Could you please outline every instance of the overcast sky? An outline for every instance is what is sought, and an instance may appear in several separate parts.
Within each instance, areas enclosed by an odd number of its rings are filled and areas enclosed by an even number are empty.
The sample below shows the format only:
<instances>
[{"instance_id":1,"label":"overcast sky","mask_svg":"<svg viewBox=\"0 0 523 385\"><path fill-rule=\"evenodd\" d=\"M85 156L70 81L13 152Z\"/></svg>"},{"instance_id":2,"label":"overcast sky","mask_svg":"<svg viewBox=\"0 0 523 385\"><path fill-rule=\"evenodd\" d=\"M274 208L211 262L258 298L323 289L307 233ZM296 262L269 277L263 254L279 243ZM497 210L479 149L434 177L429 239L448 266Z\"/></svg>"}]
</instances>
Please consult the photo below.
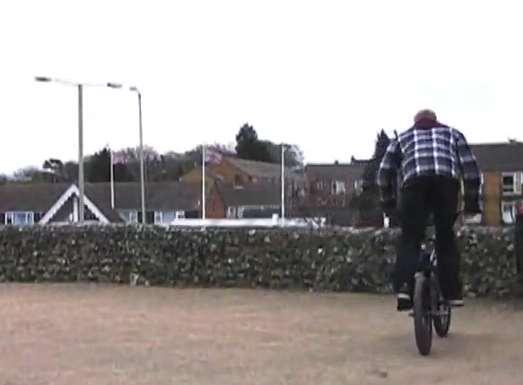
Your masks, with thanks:
<instances>
[{"instance_id":1,"label":"overcast sky","mask_svg":"<svg viewBox=\"0 0 523 385\"><path fill-rule=\"evenodd\" d=\"M253 125L261 138L298 144L303 149L307 162L349 161L351 155L366 157L371 155L377 130L383 128L390 132L408 127L417 108L433 107L442 121L461 129L471 142L504 141L511 137L523 139L519 112L523 110L522 9L517 1L332 1L240 0L140 1L6 0L0 6L0 128L1 132L0 171L9 172L27 165L40 165L45 158L77 159L77 102L76 89L56 84L34 82L32 77L40 75L97 83L110 81L139 86L143 94L144 141L161 152L188 150L204 141L230 143L244 121ZM115 148L138 145L137 97L128 91L89 87L84 94L85 153L90 153L108 144Z\"/></svg>"}]
</instances>

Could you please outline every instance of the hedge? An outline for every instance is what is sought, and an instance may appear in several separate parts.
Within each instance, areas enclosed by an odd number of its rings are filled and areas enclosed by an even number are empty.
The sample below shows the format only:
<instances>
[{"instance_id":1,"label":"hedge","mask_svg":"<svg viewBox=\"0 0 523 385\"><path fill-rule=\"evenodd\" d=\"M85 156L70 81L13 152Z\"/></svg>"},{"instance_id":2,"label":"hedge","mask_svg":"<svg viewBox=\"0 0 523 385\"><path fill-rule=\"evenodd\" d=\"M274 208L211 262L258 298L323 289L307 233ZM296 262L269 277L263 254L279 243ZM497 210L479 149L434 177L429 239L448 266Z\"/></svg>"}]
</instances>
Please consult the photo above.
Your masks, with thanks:
<instances>
[{"instance_id":1,"label":"hedge","mask_svg":"<svg viewBox=\"0 0 523 385\"><path fill-rule=\"evenodd\" d=\"M254 287L281 289L297 289L321 291L356 291L378 293L389 293L393 290L391 282L398 232L394 230L374 230L344 231L324 230L317 232L286 229L257 230L239 229L209 229L205 231L151 226L43 226L26 228L6 227L0 228L0 281L21 282L96 282L140 285L210 287ZM466 292L472 296L504 296L512 294L517 276L512 228L499 228L465 227L458 231L458 239L462 256L462 273Z\"/></svg>"}]
</instances>

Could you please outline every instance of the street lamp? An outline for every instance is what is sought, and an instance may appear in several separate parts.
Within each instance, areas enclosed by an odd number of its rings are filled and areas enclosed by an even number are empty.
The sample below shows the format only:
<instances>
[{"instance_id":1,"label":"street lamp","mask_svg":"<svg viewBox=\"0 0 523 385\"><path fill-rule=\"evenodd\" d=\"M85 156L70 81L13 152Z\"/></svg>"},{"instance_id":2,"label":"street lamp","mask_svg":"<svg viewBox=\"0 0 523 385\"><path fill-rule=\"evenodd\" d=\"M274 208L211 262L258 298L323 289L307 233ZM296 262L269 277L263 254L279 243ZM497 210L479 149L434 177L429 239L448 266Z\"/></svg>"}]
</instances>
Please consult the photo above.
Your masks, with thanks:
<instances>
[{"instance_id":1,"label":"street lamp","mask_svg":"<svg viewBox=\"0 0 523 385\"><path fill-rule=\"evenodd\" d=\"M84 213L85 203L85 191L84 168L83 143L83 90L84 86L97 87L107 87L115 89L121 89L122 85L118 83L108 82L104 84L95 84L81 83L65 80L41 76L35 76L35 81L40 82L52 82L76 87L78 91L78 136L79 140L78 157L78 182L80 195L79 198L79 222L83 224L85 217ZM141 94L136 87L130 87L129 90L138 93L139 111L140 135L140 165L141 187L142 211L142 222L145 223L145 204L144 181L143 150L142 118L141 103Z\"/></svg>"},{"instance_id":2,"label":"street lamp","mask_svg":"<svg viewBox=\"0 0 523 385\"><path fill-rule=\"evenodd\" d=\"M107 81L106 86L110 88L118 89L122 88L122 85L118 83L108 82Z\"/></svg>"},{"instance_id":3,"label":"street lamp","mask_svg":"<svg viewBox=\"0 0 523 385\"><path fill-rule=\"evenodd\" d=\"M79 222L83 223L85 217L84 212L85 205L84 202L84 187L85 183L84 178L83 153L83 84L59 79L55 79L48 77L36 76L34 81L43 82L53 82L76 87L78 91L78 162L78 180L80 196L79 197Z\"/></svg>"},{"instance_id":4,"label":"street lamp","mask_svg":"<svg viewBox=\"0 0 523 385\"><path fill-rule=\"evenodd\" d=\"M36 81L43 82L51 82L52 80L51 78L47 77L40 76L36 76L35 79Z\"/></svg>"},{"instance_id":5,"label":"street lamp","mask_svg":"<svg viewBox=\"0 0 523 385\"><path fill-rule=\"evenodd\" d=\"M284 225L285 215L285 159L284 161L285 153L285 144L282 143L281 146L281 220L282 226Z\"/></svg>"},{"instance_id":6,"label":"street lamp","mask_svg":"<svg viewBox=\"0 0 523 385\"><path fill-rule=\"evenodd\" d=\"M142 223L145 224L146 222L145 193L144 174L144 164L143 141L143 133L142 114L142 110L141 93L137 87L133 86L129 88L129 90L136 93L138 98L139 118L139 135L140 169L140 175L141 193Z\"/></svg>"},{"instance_id":7,"label":"street lamp","mask_svg":"<svg viewBox=\"0 0 523 385\"><path fill-rule=\"evenodd\" d=\"M141 204L142 218L142 223L145 224L146 222L145 194L144 167L143 139L142 109L141 96L141 92L136 86L132 86L128 88L128 90L137 94L138 98L139 120L139 151L140 173ZM109 82L105 86L115 89L119 89L123 88L122 84Z\"/></svg>"}]
</instances>

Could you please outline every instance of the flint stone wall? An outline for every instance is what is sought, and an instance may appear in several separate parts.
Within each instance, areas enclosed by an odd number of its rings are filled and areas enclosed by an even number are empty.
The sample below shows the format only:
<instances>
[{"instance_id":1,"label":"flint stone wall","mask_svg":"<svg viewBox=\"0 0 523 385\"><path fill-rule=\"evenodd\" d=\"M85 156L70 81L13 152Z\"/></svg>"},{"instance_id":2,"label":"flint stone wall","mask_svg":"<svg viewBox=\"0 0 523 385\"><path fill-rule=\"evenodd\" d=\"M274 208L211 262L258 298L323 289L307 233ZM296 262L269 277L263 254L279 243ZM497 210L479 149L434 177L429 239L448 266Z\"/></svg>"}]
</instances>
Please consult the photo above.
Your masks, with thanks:
<instances>
[{"instance_id":1,"label":"flint stone wall","mask_svg":"<svg viewBox=\"0 0 523 385\"><path fill-rule=\"evenodd\" d=\"M333 230L311 231L285 229L259 230L237 229L219 229L195 230L149 226L108 226L66 227L37 226L28 228L0 227L0 281L21 282L94 282L142 285L208 287L236 287L313 290L318 291L354 291L378 293L392 292L391 278L398 235L397 230L382 230L338 231ZM465 227L457 232L462 258L462 272L466 293L471 296L505 296L513 293L517 275L514 248L514 230L510 228Z\"/></svg>"}]
</instances>

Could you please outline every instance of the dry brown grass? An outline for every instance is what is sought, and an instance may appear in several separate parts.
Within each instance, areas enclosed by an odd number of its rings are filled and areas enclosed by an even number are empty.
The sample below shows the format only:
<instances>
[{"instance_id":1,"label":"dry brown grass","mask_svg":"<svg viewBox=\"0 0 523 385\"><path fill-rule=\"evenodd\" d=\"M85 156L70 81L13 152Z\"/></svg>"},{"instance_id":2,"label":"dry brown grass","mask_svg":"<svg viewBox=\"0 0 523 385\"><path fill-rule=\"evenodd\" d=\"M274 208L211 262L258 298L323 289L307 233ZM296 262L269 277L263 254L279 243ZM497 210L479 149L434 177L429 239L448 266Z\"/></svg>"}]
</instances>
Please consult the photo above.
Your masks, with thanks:
<instances>
[{"instance_id":1,"label":"dry brown grass","mask_svg":"<svg viewBox=\"0 0 523 385\"><path fill-rule=\"evenodd\" d=\"M447 340L434 340L433 356L426 358L418 356L414 343L411 318L395 312L392 297L351 294L321 294L252 290L216 290L149 288L132 288L121 286L61 285L29 285L9 284L0 286L0 304L2 311L0 322L0 384L97 384L152 384L221 384L225 385L276 384L435 384L439 383L466 384L523 384L523 313L505 305L476 301L456 314L452 335Z\"/></svg>"}]
</instances>

